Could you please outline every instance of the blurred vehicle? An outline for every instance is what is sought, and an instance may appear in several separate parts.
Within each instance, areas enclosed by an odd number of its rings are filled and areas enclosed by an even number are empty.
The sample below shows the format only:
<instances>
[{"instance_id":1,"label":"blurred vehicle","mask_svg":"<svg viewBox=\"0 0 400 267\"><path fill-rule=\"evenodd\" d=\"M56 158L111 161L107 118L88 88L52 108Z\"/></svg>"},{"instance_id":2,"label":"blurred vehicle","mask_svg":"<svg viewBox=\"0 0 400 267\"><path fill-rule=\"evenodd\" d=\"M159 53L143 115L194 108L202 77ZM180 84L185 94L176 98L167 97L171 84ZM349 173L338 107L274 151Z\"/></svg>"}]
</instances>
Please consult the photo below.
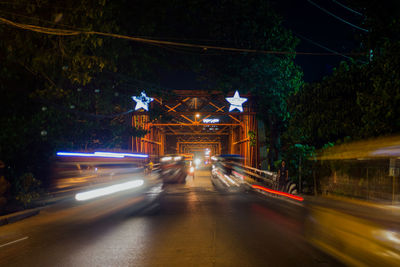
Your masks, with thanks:
<instances>
[{"instance_id":1,"label":"blurred vehicle","mask_svg":"<svg viewBox=\"0 0 400 267\"><path fill-rule=\"evenodd\" d=\"M225 155L213 156L212 159L211 180L214 185L218 188L223 188L230 191L240 191L243 189L244 181L243 176L240 174L244 172L242 166L243 161L243 157L236 155L229 154Z\"/></svg>"},{"instance_id":2,"label":"blurred vehicle","mask_svg":"<svg viewBox=\"0 0 400 267\"><path fill-rule=\"evenodd\" d=\"M188 167L188 174L193 176L194 178L195 168L193 162L194 161L187 161Z\"/></svg>"},{"instance_id":3,"label":"blurred vehicle","mask_svg":"<svg viewBox=\"0 0 400 267\"><path fill-rule=\"evenodd\" d=\"M175 155L169 155L163 156L160 160L160 175L164 183L185 183L186 181L186 177L188 173L188 167L184 157L183 156L174 154Z\"/></svg>"},{"instance_id":4,"label":"blurred vehicle","mask_svg":"<svg viewBox=\"0 0 400 267\"><path fill-rule=\"evenodd\" d=\"M306 236L309 242L320 249L338 259L347 265L352 266L400 266L400 233L392 229L389 229L371 221L331 209L318 207L312 207L310 211L310 215L306 223Z\"/></svg>"},{"instance_id":5,"label":"blurred vehicle","mask_svg":"<svg viewBox=\"0 0 400 267\"><path fill-rule=\"evenodd\" d=\"M122 180L131 178L135 176L143 176L144 168L147 159L138 153L139 157L117 157L118 153L106 152L101 152L104 154L86 153L75 153L64 152L58 154L54 162L52 170L51 189L53 191L69 191L87 186L93 186L99 184Z\"/></svg>"},{"instance_id":6,"label":"blurred vehicle","mask_svg":"<svg viewBox=\"0 0 400 267\"><path fill-rule=\"evenodd\" d=\"M239 169L241 164L242 166L244 158L240 155L230 154L224 154L226 155L221 155L212 157L212 164L213 166L218 168L226 174L231 175L234 168Z\"/></svg>"},{"instance_id":7,"label":"blurred vehicle","mask_svg":"<svg viewBox=\"0 0 400 267\"><path fill-rule=\"evenodd\" d=\"M161 186L161 181L157 172L145 173L145 168L147 160L147 155L130 153L116 152L96 152L92 153L82 152L58 152L53 165L53 171L50 192L54 195L67 197L74 193L76 201L83 201L105 196L121 192L135 195L145 193Z\"/></svg>"}]
</instances>

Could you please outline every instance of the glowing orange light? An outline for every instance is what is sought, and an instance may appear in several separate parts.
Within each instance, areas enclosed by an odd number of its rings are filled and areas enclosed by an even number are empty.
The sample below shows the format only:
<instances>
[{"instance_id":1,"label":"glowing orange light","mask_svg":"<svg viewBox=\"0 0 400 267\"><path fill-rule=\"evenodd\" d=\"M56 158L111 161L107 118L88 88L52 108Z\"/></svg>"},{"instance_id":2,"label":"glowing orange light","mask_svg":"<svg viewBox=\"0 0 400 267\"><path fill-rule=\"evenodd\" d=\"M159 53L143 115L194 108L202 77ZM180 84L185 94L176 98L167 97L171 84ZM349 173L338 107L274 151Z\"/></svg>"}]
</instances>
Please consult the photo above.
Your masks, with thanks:
<instances>
[{"instance_id":1,"label":"glowing orange light","mask_svg":"<svg viewBox=\"0 0 400 267\"><path fill-rule=\"evenodd\" d=\"M252 185L252 188L258 189L274 194L280 195L293 199L300 201L303 201L304 199L304 198L287 193L270 189L257 185Z\"/></svg>"}]
</instances>

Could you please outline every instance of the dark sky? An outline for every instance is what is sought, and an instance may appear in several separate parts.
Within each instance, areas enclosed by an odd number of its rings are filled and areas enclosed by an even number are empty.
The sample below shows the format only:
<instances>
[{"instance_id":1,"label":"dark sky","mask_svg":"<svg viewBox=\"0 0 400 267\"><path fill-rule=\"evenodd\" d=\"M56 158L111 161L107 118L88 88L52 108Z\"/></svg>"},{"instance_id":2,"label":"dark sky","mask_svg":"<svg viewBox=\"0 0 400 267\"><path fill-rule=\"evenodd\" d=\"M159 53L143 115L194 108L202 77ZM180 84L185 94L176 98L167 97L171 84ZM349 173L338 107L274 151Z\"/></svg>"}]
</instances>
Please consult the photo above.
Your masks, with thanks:
<instances>
[{"instance_id":1,"label":"dark sky","mask_svg":"<svg viewBox=\"0 0 400 267\"><path fill-rule=\"evenodd\" d=\"M299 37L302 36L319 44L341 53L349 53L359 46L359 41L356 41L363 32L327 14L310 3L306 0L273 0L276 11L284 18L284 26L292 31L301 40L296 51L307 52L329 52ZM298 55L295 61L302 69L304 73L304 80L307 82L319 81L325 76L331 74L333 69L342 61L347 59L340 56L312 56ZM200 89L205 86L197 80L194 73L178 70L180 71L168 71L164 72L161 78L161 84L167 87L177 89ZM311 0L315 3L338 16L354 24L361 26L364 18L349 11L337 4L332 0ZM337 0L339 3L348 5L348 0Z\"/></svg>"},{"instance_id":2,"label":"dark sky","mask_svg":"<svg viewBox=\"0 0 400 267\"><path fill-rule=\"evenodd\" d=\"M336 51L343 53L348 53L359 46L358 36L363 32L331 16L313 5L306 0L277 0L276 4L278 11L285 19L284 25L295 33ZM296 63L301 66L304 72L304 78L307 82L316 81L331 73L333 68L337 66L345 58L338 56L297 56ZM313 2L340 17L356 25L361 26L363 18L360 16L342 7L331 0L313 0ZM297 49L298 51L315 52L328 52L320 48L305 40L300 37L301 42ZM339 3L348 5L348 0L337 0Z\"/></svg>"}]
</instances>

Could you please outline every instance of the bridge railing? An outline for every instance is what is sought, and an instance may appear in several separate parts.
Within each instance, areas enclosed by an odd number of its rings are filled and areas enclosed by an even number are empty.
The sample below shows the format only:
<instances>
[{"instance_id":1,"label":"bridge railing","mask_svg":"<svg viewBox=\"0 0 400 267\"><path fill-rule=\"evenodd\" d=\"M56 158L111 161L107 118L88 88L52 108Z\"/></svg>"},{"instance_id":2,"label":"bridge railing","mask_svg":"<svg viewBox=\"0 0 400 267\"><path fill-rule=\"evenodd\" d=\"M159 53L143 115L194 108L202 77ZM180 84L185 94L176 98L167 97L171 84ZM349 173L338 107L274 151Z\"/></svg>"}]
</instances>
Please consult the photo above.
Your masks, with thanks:
<instances>
[{"instance_id":1,"label":"bridge railing","mask_svg":"<svg viewBox=\"0 0 400 267\"><path fill-rule=\"evenodd\" d=\"M278 184L277 173L264 170L257 169L252 167L237 163L234 163L238 169L239 170L240 170L245 177L246 180L252 183L256 183L261 185L265 185L272 189L276 189L278 188Z\"/></svg>"}]
</instances>

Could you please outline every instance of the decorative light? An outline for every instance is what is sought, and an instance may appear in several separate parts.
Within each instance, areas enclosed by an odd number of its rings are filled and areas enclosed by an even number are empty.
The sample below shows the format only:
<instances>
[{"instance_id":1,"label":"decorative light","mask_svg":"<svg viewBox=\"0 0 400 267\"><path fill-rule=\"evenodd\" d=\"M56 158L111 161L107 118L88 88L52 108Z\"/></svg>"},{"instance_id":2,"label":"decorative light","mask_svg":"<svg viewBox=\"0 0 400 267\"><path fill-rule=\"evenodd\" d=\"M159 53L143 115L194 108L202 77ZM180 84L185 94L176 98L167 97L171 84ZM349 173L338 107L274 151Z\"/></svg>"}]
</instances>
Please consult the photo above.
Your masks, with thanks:
<instances>
[{"instance_id":1,"label":"decorative light","mask_svg":"<svg viewBox=\"0 0 400 267\"><path fill-rule=\"evenodd\" d=\"M221 121L218 119L203 119L202 122L205 123L211 123L209 124L218 123Z\"/></svg>"},{"instance_id":2,"label":"decorative light","mask_svg":"<svg viewBox=\"0 0 400 267\"><path fill-rule=\"evenodd\" d=\"M236 91L233 97L229 97L225 99L231 104L229 110L229 112L235 109L237 109L241 112L243 112L243 106L242 108L243 103L247 101L247 98L244 98L240 97L239 93L240 92Z\"/></svg>"},{"instance_id":3,"label":"decorative light","mask_svg":"<svg viewBox=\"0 0 400 267\"><path fill-rule=\"evenodd\" d=\"M135 110L140 110L138 109L142 108L147 111L148 111L148 107L149 103L153 101L154 99L155 98L148 97L144 91L143 91L140 96L133 96L132 98L136 103Z\"/></svg>"},{"instance_id":4,"label":"decorative light","mask_svg":"<svg viewBox=\"0 0 400 267\"><path fill-rule=\"evenodd\" d=\"M195 115L198 119L200 116L200 114L198 113Z\"/></svg>"}]
</instances>

